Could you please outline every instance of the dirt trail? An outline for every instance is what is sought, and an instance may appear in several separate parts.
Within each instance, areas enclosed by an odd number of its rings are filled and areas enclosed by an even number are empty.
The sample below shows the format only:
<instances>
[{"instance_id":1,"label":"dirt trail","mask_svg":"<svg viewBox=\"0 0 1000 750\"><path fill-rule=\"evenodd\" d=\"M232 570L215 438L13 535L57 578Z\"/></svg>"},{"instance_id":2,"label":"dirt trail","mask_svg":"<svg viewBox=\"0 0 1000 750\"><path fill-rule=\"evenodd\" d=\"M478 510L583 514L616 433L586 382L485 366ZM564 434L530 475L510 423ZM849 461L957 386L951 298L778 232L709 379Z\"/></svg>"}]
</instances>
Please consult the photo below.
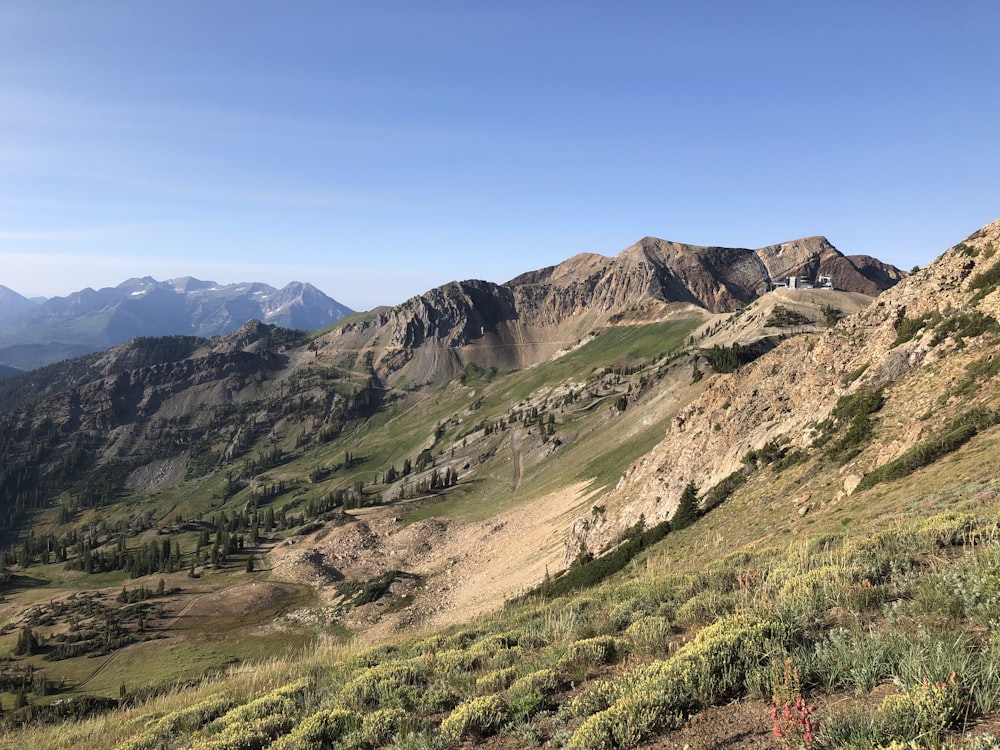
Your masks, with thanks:
<instances>
[{"instance_id":1,"label":"dirt trail","mask_svg":"<svg viewBox=\"0 0 1000 750\"><path fill-rule=\"evenodd\" d=\"M512 430L510 436L510 448L512 453L513 463L513 472L512 489L516 490L520 483L521 477L521 456L517 446L515 436L516 430Z\"/></svg>"},{"instance_id":2,"label":"dirt trail","mask_svg":"<svg viewBox=\"0 0 1000 750\"><path fill-rule=\"evenodd\" d=\"M179 621L208 596L211 600L217 600L223 597L226 593L253 585L252 583L242 582L216 590L207 590L192 596L178 612L156 629L162 633L170 634ZM122 654L128 652L134 647L140 647L149 643L140 641L115 650L106 656L90 675L80 682L74 689L78 690L88 684L105 671Z\"/></svg>"}]
</instances>

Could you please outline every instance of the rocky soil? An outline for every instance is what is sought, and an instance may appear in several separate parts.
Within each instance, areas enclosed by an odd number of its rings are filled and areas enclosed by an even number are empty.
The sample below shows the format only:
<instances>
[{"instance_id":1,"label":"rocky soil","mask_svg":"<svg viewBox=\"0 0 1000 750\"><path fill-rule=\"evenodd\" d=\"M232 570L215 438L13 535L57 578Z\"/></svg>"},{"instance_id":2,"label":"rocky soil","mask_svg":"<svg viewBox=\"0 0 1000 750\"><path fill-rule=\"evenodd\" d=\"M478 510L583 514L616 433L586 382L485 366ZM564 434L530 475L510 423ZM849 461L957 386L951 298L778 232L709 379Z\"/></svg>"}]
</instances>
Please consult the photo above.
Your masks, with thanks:
<instances>
[{"instance_id":1,"label":"rocky soil","mask_svg":"<svg viewBox=\"0 0 1000 750\"><path fill-rule=\"evenodd\" d=\"M573 520L590 498L587 485L579 484L534 500L484 522L468 523L432 518L404 524L397 508L371 508L353 512L347 523L328 525L308 536L291 538L271 551L269 558L273 578L315 586L325 607L334 609L341 601L336 585L342 579L367 580L391 570L400 570L419 576L419 584L406 579L392 584L390 597L347 611L341 622L372 641L403 628L436 627L463 621L490 610L541 581L550 567L553 572L561 567L562 544ZM297 613L296 619L309 620L311 613ZM407 596L406 606L394 606Z\"/></svg>"},{"instance_id":2,"label":"rocky soil","mask_svg":"<svg viewBox=\"0 0 1000 750\"><path fill-rule=\"evenodd\" d=\"M984 228L925 268L880 295L874 303L822 333L789 339L773 352L729 375L716 376L703 395L680 411L661 444L627 470L615 491L603 501L608 511L599 521L586 516L579 518L565 548L570 557L584 544L595 550L643 515L651 523L671 516L685 485L692 480L702 489L710 488L741 466L741 456L774 440L796 448L808 448L819 435L816 426L828 417L840 396L888 385L896 395L879 415L879 427L873 448L842 470L844 494L854 489L862 474L893 459L938 430L960 405L940 402L936 396L963 377L966 365L980 355L976 339L935 341L929 329L895 346L900 325L930 312L946 317L971 308L970 279L1000 262L1000 221ZM977 303L976 309L995 317L1000 316L1000 294L993 292Z\"/></svg>"}]
</instances>

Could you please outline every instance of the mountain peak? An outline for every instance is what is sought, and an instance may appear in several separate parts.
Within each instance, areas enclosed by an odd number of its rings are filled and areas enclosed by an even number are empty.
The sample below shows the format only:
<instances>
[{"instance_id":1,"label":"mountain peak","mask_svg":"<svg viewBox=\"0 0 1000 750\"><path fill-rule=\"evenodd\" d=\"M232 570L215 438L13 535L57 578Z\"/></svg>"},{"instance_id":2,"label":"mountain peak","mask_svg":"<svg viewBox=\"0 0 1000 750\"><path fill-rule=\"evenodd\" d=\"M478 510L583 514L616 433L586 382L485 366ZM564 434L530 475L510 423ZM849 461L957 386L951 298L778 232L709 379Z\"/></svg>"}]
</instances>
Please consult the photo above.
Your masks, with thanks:
<instances>
[{"instance_id":1,"label":"mountain peak","mask_svg":"<svg viewBox=\"0 0 1000 750\"><path fill-rule=\"evenodd\" d=\"M810 278L829 273L839 288L872 297L895 282L887 273L883 279L867 278L821 235L770 246L770 252L749 249L687 245L648 236L612 257L593 253L579 253L558 264L522 274L501 285L474 281L452 282L429 291L372 318L330 332L324 340L334 349L370 351L374 370L387 382L427 385L442 381L469 363L500 369L529 367L558 354L567 344L607 325L660 320L680 314L696 316L738 310L770 290L774 280L798 274Z\"/></svg>"},{"instance_id":2,"label":"mountain peak","mask_svg":"<svg viewBox=\"0 0 1000 750\"><path fill-rule=\"evenodd\" d=\"M115 287L82 290L63 298L53 298L40 305L10 296L12 312L0 337L0 363L24 369L31 369L65 358L68 352L78 355L96 351L142 336L193 335L207 337L236 330L249 320L256 319L287 328L306 329L322 328L353 312L311 285L295 282L280 290L263 283L249 282L222 286L187 276L164 282L147 276L127 279ZM0 318L4 318L4 294L0 291Z\"/></svg>"},{"instance_id":3,"label":"mountain peak","mask_svg":"<svg viewBox=\"0 0 1000 750\"><path fill-rule=\"evenodd\" d=\"M6 319L33 309L38 306L35 303L5 286L0 285L0 320Z\"/></svg>"},{"instance_id":4,"label":"mountain peak","mask_svg":"<svg viewBox=\"0 0 1000 750\"><path fill-rule=\"evenodd\" d=\"M135 277L126 280L115 287L117 289L129 290L142 289L146 289L154 287L161 286L161 282L158 281L149 276L139 278Z\"/></svg>"},{"instance_id":5,"label":"mountain peak","mask_svg":"<svg viewBox=\"0 0 1000 750\"><path fill-rule=\"evenodd\" d=\"M166 283L178 292L185 293L210 290L219 286L215 281L203 281L191 276L185 276L168 280Z\"/></svg>"}]
</instances>

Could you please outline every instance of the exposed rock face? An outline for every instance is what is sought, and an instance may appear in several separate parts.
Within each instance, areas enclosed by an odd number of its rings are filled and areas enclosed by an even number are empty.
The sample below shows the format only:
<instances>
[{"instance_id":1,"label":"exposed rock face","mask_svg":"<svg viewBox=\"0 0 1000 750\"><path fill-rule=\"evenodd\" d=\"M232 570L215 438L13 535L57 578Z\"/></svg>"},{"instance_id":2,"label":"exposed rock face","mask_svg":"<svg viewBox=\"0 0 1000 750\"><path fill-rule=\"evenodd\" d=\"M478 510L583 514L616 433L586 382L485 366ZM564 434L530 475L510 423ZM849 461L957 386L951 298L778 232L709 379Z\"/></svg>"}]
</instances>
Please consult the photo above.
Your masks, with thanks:
<instances>
[{"instance_id":1,"label":"exposed rock face","mask_svg":"<svg viewBox=\"0 0 1000 750\"><path fill-rule=\"evenodd\" d=\"M730 375L717 376L703 395L681 410L661 444L624 473L615 491L604 501L607 511L600 520L588 516L578 520L566 547L567 559L575 555L582 545L597 550L643 515L649 524L671 517L685 485L690 481L706 490L740 467L745 453L775 439L796 447L808 447L817 435L815 425L827 418L841 395L888 385L899 394L882 419L888 426L882 447L876 446L865 460L880 465L900 455L930 434L931 427L914 423L915 415L941 410L940 394L964 372L964 363L976 355L974 343L935 342L929 332L902 343L896 341L901 322L933 312L945 317L970 309L973 295L969 288L970 278L1000 262L1000 221L984 228L919 272L909 276L859 312L819 335L791 338L762 358ZM775 246L762 250L762 261L782 273L812 272L850 261L833 256L825 263L804 253L790 259ZM978 311L997 317L1000 313L1000 293L993 292L975 304ZM858 273L868 281L883 272L891 279L899 273L874 262L861 264ZM861 477L847 474L844 492L851 492ZM951 367L932 367L947 355Z\"/></svg>"},{"instance_id":2,"label":"exposed rock face","mask_svg":"<svg viewBox=\"0 0 1000 750\"><path fill-rule=\"evenodd\" d=\"M843 290L875 296L899 282L906 275L895 267L864 255L844 256L824 237L811 237L762 248L756 251L772 280L777 281L793 275L812 279L819 275L831 276L836 287Z\"/></svg>"},{"instance_id":3,"label":"exposed rock face","mask_svg":"<svg viewBox=\"0 0 1000 750\"><path fill-rule=\"evenodd\" d=\"M875 288L886 289L901 281L907 275L896 267L866 255L845 256L862 276L871 281ZM870 293L860 289L864 293Z\"/></svg>"},{"instance_id":4,"label":"exposed rock face","mask_svg":"<svg viewBox=\"0 0 1000 750\"><path fill-rule=\"evenodd\" d=\"M682 311L690 314L694 308L713 313L737 310L770 289L772 282L794 275L813 279L820 274L832 275L838 288L873 296L895 283L903 275L891 266L864 262L866 274L822 237L813 237L757 250L693 246L647 237L612 258L594 254L579 254L558 265L523 274L500 286L484 281L452 282L376 315L365 322L348 324L324 337L327 348L365 353L381 378L391 383L431 384L451 376L467 362L504 369L528 366L550 357L596 327L631 320L660 318ZM881 276L870 269L882 268Z\"/></svg>"},{"instance_id":5,"label":"exposed rock face","mask_svg":"<svg viewBox=\"0 0 1000 750\"><path fill-rule=\"evenodd\" d=\"M46 423L63 435L71 435L79 432L106 435L126 426L134 439L141 432L148 431L154 436L159 426L146 423L145 418L155 414L165 419L175 416L164 409L165 403L174 396L183 396L185 414L200 407L240 400L237 394L265 374L280 369L285 359L272 352L255 353L237 350L224 353L213 353L203 357L169 360L133 369L110 368L114 373L62 392L27 409L14 410L0 418L5 434L13 441L30 438L31 431L38 423Z\"/></svg>"},{"instance_id":6,"label":"exposed rock face","mask_svg":"<svg viewBox=\"0 0 1000 750\"><path fill-rule=\"evenodd\" d=\"M26 504L25 485L41 496L58 493L70 483L83 504L98 502L108 487L133 486L180 480L193 462L208 472L221 455L231 460L249 449L260 432L312 400L330 415L356 416L358 407L349 396L315 394L309 385L297 390L295 401L282 399L267 383L289 372L292 349L301 360L306 335L252 321L238 331L210 341L193 337L141 338L99 354L26 373L0 390L0 432L3 436L3 460L0 464L0 506L16 515ZM248 404L257 404L268 423L240 418ZM88 478L72 482L67 478L86 473Z\"/></svg>"}]
</instances>

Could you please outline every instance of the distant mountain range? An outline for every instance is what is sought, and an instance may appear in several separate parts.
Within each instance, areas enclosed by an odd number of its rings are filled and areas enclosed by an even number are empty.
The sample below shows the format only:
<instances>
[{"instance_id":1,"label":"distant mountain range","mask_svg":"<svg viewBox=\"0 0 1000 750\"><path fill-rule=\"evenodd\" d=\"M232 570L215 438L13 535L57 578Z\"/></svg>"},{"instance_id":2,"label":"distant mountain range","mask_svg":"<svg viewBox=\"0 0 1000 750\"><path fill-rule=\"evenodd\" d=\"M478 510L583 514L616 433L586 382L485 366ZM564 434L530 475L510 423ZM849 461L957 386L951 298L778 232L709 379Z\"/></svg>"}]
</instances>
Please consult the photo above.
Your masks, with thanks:
<instances>
[{"instance_id":1,"label":"distant mountain range","mask_svg":"<svg viewBox=\"0 0 1000 750\"><path fill-rule=\"evenodd\" d=\"M0 321L5 319L34 309L38 304L12 290L5 286L0 285Z\"/></svg>"},{"instance_id":2,"label":"distant mountain range","mask_svg":"<svg viewBox=\"0 0 1000 750\"><path fill-rule=\"evenodd\" d=\"M288 328L310 330L326 327L353 311L307 283L293 282L280 289L261 283L219 284L187 277L161 282L149 277L130 279L116 286L95 290L87 288L65 297L55 297L39 303L28 299L4 286L0 286L0 377L13 374L4 368L29 370L64 359L102 350L138 336L190 335L207 337L234 331L251 319L256 319Z\"/></svg>"}]
</instances>

